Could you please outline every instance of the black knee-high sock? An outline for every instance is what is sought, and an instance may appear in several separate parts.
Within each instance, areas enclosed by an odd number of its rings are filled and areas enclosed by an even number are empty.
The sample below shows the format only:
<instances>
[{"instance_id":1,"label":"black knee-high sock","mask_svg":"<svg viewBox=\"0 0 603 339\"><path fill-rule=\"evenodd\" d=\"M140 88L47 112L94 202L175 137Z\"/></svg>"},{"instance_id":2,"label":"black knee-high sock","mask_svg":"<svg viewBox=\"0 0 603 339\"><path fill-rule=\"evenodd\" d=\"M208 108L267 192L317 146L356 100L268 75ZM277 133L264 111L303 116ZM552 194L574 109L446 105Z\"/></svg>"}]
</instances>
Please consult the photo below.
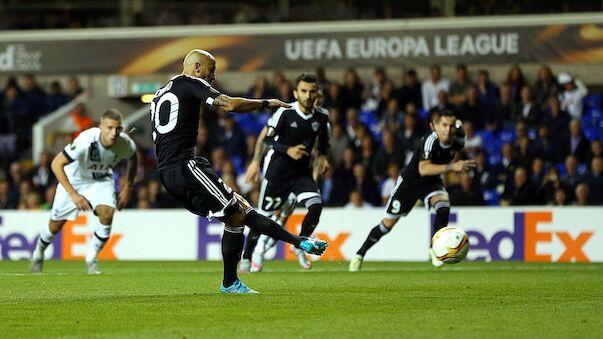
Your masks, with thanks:
<instances>
[{"instance_id":1,"label":"black knee-high sock","mask_svg":"<svg viewBox=\"0 0 603 339\"><path fill-rule=\"evenodd\" d=\"M322 209L322 205L319 203L313 203L311 202L313 198L311 198L306 204L307 209L308 207L308 212L302 221L302 225L301 229L300 236L309 237L313 233L315 229L318 224L320 216Z\"/></svg>"},{"instance_id":2,"label":"black knee-high sock","mask_svg":"<svg viewBox=\"0 0 603 339\"><path fill-rule=\"evenodd\" d=\"M436 213L434 224L434 233L448 225L450 209L450 202L446 201L438 201L434 206Z\"/></svg>"},{"instance_id":3,"label":"black knee-high sock","mask_svg":"<svg viewBox=\"0 0 603 339\"><path fill-rule=\"evenodd\" d=\"M237 266L240 259L244 241L243 228L241 227L239 232L232 232L225 229L222 238L222 251L224 268L223 287L229 287L238 279L237 274Z\"/></svg>"},{"instance_id":4,"label":"black knee-high sock","mask_svg":"<svg viewBox=\"0 0 603 339\"><path fill-rule=\"evenodd\" d=\"M375 244L380 240L383 235L387 234L391 230L381 223L372 229L364 243L357 253L358 255L365 256L366 252Z\"/></svg>"},{"instance_id":5,"label":"black knee-high sock","mask_svg":"<svg viewBox=\"0 0 603 339\"><path fill-rule=\"evenodd\" d=\"M254 210L248 212L245 220L245 224L251 229L255 231L269 236L278 240L281 240L294 245L294 246L299 247L299 245L304 239L303 237L299 237L290 233L285 229L269 218L261 215Z\"/></svg>"},{"instance_id":6,"label":"black knee-high sock","mask_svg":"<svg viewBox=\"0 0 603 339\"><path fill-rule=\"evenodd\" d=\"M256 247L259 238L261 234L260 233L253 230L250 230L249 234L247 236L243 254L243 259L248 259L250 260L255 247Z\"/></svg>"}]
</instances>

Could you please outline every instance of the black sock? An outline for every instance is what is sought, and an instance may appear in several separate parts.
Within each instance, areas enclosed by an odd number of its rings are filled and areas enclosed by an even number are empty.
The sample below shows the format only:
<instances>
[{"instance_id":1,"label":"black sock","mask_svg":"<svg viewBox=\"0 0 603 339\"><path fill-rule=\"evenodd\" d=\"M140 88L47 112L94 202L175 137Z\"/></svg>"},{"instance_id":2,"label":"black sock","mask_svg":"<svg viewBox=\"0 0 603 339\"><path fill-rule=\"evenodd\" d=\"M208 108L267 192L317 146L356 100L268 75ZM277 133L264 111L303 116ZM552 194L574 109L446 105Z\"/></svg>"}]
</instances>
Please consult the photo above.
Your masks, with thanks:
<instances>
[{"instance_id":1,"label":"black sock","mask_svg":"<svg viewBox=\"0 0 603 339\"><path fill-rule=\"evenodd\" d=\"M372 229L364 243L357 253L358 255L365 256L366 252L375 244L381 239L381 237L391 230L387 228L381 223Z\"/></svg>"},{"instance_id":2,"label":"black sock","mask_svg":"<svg viewBox=\"0 0 603 339\"><path fill-rule=\"evenodd\" d=\"M250 260L255 247L256 247L259 238L261 234L251 229L246 239L246 241L243 254L243 259L248 259Z\"/></svg>"},{"instance_id":3,"label":"black sock","mask_svg":"<svg viewBox=\"0 0 603 339\"><path fill-rule=\"evenodd\" d=\"M316 227L316 225L306 225L302 223L301 231L300 232L300 236L307 237L311 236L314 231Z\"/></svg>"},{"instance_id":4,"label":"black sock","mask_svg":"<svg viewBox=\"0 0 603 339\"><path fill-rule=\"evenodd\" d=\"M435 204L436 215L434 222L434 234L439 230L447 226L448 225L450 209L450 203L447 201L440 201Z\"/></svg>"},{"instance_id":5,"label":"black sock","mask_svg":"<svg viewBox=\"0 0 603 339\"><path fill-rule=\"evenodd\" d=\"M222 239L222 250L224 269L223 287L229 287L238 279L237 274L237 267L243 247L244 237L243 233L233 233L225 230Z\"/></svg>"},{"instance_id":6,"label":"black sock","mask_svg":"<svg viewBox=\"0 0 603 339\"><path fill-rule=\"evenodd\" d=\"M248 212L245 220L245 224L251 229L255 231L269 236L278 240L284 241L298 247L304 238L294 235L290 233L285 229L269 218L263 216L253 210Z\"/></svg>"}]
</instances>

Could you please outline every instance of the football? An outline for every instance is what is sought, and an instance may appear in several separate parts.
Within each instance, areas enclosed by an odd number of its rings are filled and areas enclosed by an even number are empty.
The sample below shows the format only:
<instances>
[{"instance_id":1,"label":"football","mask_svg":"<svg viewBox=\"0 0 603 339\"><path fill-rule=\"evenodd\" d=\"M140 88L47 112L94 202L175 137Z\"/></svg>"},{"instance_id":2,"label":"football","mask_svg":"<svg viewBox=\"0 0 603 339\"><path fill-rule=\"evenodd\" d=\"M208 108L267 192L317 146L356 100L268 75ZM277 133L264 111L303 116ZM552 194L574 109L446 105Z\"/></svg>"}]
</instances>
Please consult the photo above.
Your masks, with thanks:
<instances>
[{"instance_id":1,"label":"football","mask_svg":"<svg viewBox=\"0 0 603 339\"><path fill-rule=\"evenodd\" d=\"M447 264L453 264L462 261L466 256L469 250L470 245L466 234L462 229L451 227L445 227L436 232L432 239L432 248L437 258Z\"/></svg>"}]
</instances>

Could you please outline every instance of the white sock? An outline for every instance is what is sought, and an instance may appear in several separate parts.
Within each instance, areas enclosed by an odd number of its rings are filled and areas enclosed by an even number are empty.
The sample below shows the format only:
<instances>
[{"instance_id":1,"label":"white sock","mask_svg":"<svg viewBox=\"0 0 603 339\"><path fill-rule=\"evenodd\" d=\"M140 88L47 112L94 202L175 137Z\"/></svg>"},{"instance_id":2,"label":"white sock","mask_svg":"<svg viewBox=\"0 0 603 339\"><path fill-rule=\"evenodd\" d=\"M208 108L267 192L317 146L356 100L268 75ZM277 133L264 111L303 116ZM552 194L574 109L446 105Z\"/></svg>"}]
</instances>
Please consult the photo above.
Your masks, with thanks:
<instances>
[{"instance_id":1,"label":"white sock","mask_svg":"<svg viewBox=\"0 0 603 339\"><path fill-rule=\"evenodd\" d=\"M51 232L48 227L43 228L38 238L37 243L32 255L32 260L39 261L44 259L44 252L48 246L53 242L54 236Z\"/></svg>"},{"instance_id":2,"label":"white sock","mask_svg":"<svg viewBox=\"0 0 603 339\"><path fill-rule=\"evenodd\" d=\"M98 255L108 240L110 236L111 229L111 225L104 225L99 222L96 227L87 252L85 261L89 263L89 262L93 262L97 260Z\"/></svg>"}]
</instances>

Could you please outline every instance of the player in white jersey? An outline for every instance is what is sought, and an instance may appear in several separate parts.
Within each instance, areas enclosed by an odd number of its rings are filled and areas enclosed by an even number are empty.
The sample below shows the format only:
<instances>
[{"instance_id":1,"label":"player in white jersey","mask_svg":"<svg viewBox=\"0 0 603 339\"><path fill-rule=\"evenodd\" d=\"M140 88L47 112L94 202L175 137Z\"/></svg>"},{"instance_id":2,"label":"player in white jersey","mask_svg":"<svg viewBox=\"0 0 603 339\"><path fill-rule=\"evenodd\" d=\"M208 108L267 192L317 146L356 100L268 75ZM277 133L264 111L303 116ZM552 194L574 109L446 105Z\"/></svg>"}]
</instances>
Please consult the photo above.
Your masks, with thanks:
<instances>
[{"instance_id":1,"label":"player in white jersey","mask_svg":"<svg viewBox=\"0 0 603 339\"><path fill-rule=\"evenodd\" d=\"M109 239L114 212L116 208L120 210L128 204L130 197L137 168L136 145L128 135L123 133L122 116L119 111L111 109L103 113L99 127L91 128L82 132L78 137L53 159L51 167L59 183L55 195L48 227L42 230L39 237L31 259L30 272L43 272L44 251L52 241L55 235L60 232L67 220L75 220L79 212L92 210L98 217L99 223L95 226L95 230L86 255L86 272L90 274L99 274L97 259L99 253ZM127 180L125 186L120 189L116 203L116 195L113 174L113 167L127 158Z\"/></svg>"}]
</instances>

